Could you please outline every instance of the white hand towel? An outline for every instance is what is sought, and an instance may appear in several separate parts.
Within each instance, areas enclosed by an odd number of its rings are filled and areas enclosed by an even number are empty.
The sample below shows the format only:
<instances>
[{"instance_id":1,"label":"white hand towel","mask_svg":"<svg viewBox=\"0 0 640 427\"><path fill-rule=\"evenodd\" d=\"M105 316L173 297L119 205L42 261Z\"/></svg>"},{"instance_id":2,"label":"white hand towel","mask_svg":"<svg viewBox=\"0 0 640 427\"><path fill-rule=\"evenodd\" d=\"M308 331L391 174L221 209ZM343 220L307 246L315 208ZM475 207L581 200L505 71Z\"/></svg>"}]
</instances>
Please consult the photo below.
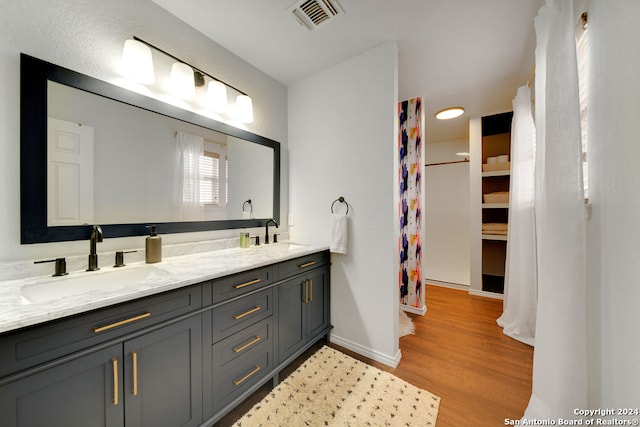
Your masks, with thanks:
<instances>
[{"instance_id":1,"label":"white hand towel","mask_svg":"<svg viewBox=\"0 0 640 427\"><path fill-rule=\"evenodd\" d=\"M348 216L344 214L332 214L331 219L330 251L334 253L345 254L347 253L348 239Z\"/></svg>"}]
</instances>

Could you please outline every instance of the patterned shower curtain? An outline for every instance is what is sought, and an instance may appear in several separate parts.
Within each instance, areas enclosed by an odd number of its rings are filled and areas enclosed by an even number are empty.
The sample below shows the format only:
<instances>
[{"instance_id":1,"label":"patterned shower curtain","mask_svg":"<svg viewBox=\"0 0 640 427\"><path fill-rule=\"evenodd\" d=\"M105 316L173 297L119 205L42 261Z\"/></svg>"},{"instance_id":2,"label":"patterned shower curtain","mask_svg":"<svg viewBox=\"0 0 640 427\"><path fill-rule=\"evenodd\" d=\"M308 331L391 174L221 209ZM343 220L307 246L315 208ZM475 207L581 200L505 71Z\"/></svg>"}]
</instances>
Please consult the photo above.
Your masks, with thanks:
<instances>
[{"instance_id":1,"label":"patterned shower curtain","mask_svg":"<svg viewBox=\"0 0 640 427\"><path fill-rule=\"evenodd\" d=\"M399 133L398 138L399 162L398 169L398 184L400 193L398 218L400 230L399 245L399 260L400 264L399 275L400 303L405 310L417 313L424 313L424 295L422 283L422 252L421 248L423 187L422 178L423 151L422 136L422 102L420 97L398 102Z\"/></svg>"}]
</instances>

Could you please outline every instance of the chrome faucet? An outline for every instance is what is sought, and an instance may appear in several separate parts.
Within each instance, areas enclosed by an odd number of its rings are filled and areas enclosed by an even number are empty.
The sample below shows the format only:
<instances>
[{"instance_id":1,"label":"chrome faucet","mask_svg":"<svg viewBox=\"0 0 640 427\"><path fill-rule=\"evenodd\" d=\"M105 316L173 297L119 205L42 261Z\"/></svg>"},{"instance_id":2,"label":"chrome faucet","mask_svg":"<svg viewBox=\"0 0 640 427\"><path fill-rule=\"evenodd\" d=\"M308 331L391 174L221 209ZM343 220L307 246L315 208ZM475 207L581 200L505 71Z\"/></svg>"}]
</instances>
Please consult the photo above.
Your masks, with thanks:
<instances>
[{"instance_id":1,"label":"chrome faucet","mask_svg":"<svg viewBox=\"0 0 640 427\"><path fill-rule=\"evenodd\" d=\"M278 223L274 220L276 219L270 219L266 222L265 229L265 244L269 244L270 243L269 236L269 223L273 223L278 229Z\"/></svg>"},{"instance_id":2,"label":"chrome faucet","mask_svg":"<svg viewBox=\"0 0 640 427\"><path fill-rule=\"evenodd\" d=\"M90 237L90 253L88 257L88 266L87 271L94 271L99 270L98 263L97 249L96 247L98 242L103 242L103 233L101 227L98 225L94 225L91 230Z\"/></svg>"}]
</instances>

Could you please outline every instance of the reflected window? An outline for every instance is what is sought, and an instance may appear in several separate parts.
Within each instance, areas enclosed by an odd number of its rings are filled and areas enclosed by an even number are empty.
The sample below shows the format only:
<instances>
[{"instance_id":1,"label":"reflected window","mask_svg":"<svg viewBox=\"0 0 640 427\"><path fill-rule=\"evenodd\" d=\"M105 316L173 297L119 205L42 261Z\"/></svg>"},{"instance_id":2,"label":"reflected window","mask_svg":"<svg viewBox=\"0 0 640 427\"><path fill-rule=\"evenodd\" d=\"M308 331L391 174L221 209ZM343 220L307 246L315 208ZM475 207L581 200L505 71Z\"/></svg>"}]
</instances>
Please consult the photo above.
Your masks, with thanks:
<instances>
[{"instance_id":1,"label":"reflected window","mask_svg":"<svg viewBox=\"0 0 640 427\"><path fill-rule=\"evenodd\" d=\"M228 202L228 164L226 144L223 144L205 140L205 148L203 154L200 159L200 202L205 205L220 205L225 206Z\"/></svg>"},{"instance_id":2,"label":"reflected window","mask_svg":"<svg viewBox=\"0 0 640 427\"><path fill-rule=\"evenodd\" d=\"M219 153L206 150L200 160L201 183L200 184L200 200L202 204L226 205L228 201L227 191L228 187L228 174L227 169L228 163L225 155L224 157Z\"/></svg>"}]
</instances>

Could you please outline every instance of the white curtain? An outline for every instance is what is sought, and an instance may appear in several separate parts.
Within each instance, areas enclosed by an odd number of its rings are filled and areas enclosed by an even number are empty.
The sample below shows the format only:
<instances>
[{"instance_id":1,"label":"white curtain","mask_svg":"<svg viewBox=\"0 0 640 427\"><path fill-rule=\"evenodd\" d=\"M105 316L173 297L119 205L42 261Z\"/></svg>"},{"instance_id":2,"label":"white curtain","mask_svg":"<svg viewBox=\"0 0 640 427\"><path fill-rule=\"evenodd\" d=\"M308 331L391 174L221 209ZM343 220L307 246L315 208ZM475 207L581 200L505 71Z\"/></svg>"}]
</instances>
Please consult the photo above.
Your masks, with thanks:
<instances>
[{"instance_id":1,"label":"white curtain","mask_svg":"<svg viewBox=\"0 0 640 427\"><path fill-rule=\"evenodd\" d=\"M529 87L526 85L519 88L513 102L513 114L511 140L511 174L509 212L509 221L503 314L497 321L506 335L529 345L534 346L537 298L536 245L534 204L535 129L531 108L531 92Z\"/></svg>"},{"instance_id":2,"label":"white curtain","mask_svg":"<svg viewBox=\"0 0 640 427\"><path fill-rule=\"evenodd\" d=\"M581 13L574 9L574 0L548 0L534 21L537 38L535 91L536 151L535 211L536 217L538 272L538 302L535 343L532 396L525 413L525 419L546 419L573 418L575 408L587 408L586 258L585 213L581 164L580 114L575 35L575 25Z\"/></svg>"},{"instance_id":3,"label":"white curtain","mask_svg":"<svg viewBox=\"0 0 640 427\"><path fill-rule=\"evenodd\" d=\"M200 159L203 155L204 151L204 139L200 136L177 131L176 136L174 188L174 205L176 209L176 216L178 220L188 221L203 220L203 205L200 200L200 184L201 180L200 163Z\"/></svg>"}]
</instances>

